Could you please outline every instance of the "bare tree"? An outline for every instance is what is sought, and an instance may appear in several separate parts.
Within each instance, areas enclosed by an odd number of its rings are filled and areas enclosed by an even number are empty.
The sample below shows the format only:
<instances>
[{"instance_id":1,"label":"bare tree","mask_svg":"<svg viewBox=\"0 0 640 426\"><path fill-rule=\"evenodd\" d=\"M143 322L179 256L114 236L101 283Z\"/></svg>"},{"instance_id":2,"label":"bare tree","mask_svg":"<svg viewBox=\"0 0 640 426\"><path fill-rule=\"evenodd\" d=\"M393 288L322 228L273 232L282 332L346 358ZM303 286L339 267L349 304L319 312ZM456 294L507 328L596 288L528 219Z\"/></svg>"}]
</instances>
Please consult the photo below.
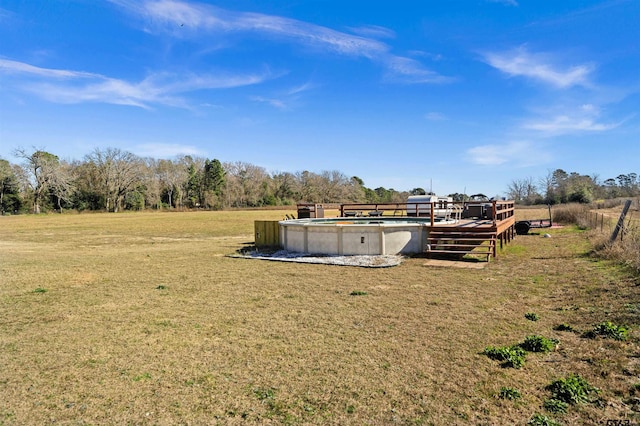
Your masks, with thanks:
<instances>
[{"instance_id":1,"label":"bare tree","mask_svg":"<svg viewBox=\"0 0 640 426\"><path fill-rule=\"evenodd\" d=\"M171 209L174 205L174 201L180 208L181 199L180 192L187 180L187 170L182 165L169 160L161 159L155 165L155 173L162 191L166 192L168 199L168 204ZM174 198L174 193L177 193L177 197Z\"/></svg>"},{"instance_id":2,"label":"bare tree","mask_svg":"<svg viewBox=\"0 0 640 426\"><path fill-rule=\"evenodd\" d=\"M299 200L297 201L313 202L318 200L317 195L317 191L318 189L315 185L315 174L311 172L305 170L305 171L295 173L296 187L296 193L298 194Z\"/></svg>"},{"instance_id":3,"label":"bare tree","mask_svg":"<svg viewBox=\"0 0 640 426\"><path fill-rule=\"evenodd\" d=\"M543 177L539 179L539 186L544 193L544 199L545 203L550 204L557 204L555 189L554 191L554 183L553 172L550 170L548 170L547 174Z\"/></svg>"},{"instance_id":4,"label":"bare tree","mask_svg":"<svg viewBox=\"0 0 640 426\"><path fill-rule=\"evenodd\" d=\"M16 157L23 159L23 168L26 173L29 187L32 191L33 199L32 209L34 213L41 213L41 204L52 184L55 179L59 166L59 161L58 157L43 150L36 150L30 153L21 147L13 152Z\"/></svg>"},{"instance_id":5,"label":"bare tree","mask_svg":"<svg viewBox=\"0 0 640 426\"><path fill-rule=\"evenodd\" d=\"M516 203L520 203L524 198L526 190L526 184L523 180L519 179L514 179L508 184L507 193L508 198L515 201Z\"/></svg>"},{"instance_id":6,"label":"bare tree","mask_svg":"<svg viewBox=\"0 0 640 426\"><path fill-rule=\"evenodd\" d=\"M292 201L296 199L296 195L295 191L296 181L295 176L291 173L285 172L283 173L278 173L273 175L272 178L274 189L274 196L281 202L287 202Z\"/></svg>"},{"instance_id":7,"label":"bare tree","mask_svg":"<svg viewBox=\"0 0 640 426\"><path fill-rule=\"evenodd\" d=\"M143 194L144 202L144 206L153 206L158 209L161 208L162 203L161 194L162 190L160 180L157 171L158 160L151 158L141 158L140 171L141 169L140 177L141 181L139 185L140 187L144 188Z\"/></svg>"},{"instance_id":8,"label":"bare tree","mask_svg":"<svg viewBox=\"0 0 640 426\"><path fill-rule=\"evenodd\" d=\"M226 172L226 193L229 198L229 202L231 206L243 207L250 206L258 206L262 204L265 196L270 189L270 177L264 168L247 163L241 162L236 162L232 163L225 163L224 168Z\"/></svg>"},{"instance_id":9,"label":"bare tree","mask_svg":"<svg viewBox=\"0 0 640 426\"><path fill-rule=\"evenodd\" d=\"M523 179L514 179L509 183L508 188L507 197L518 203L532 204L539 196L533 177L528 177Z\"/></svg>"},{"instance_id":10,"label":"bare tree","mask_svg":"<svg viewBox=\"0 0 640 426\"><path fill-rule=\"evenodd\" d=\"M72 166L65 162L60 162L52 177L50 184L50 189L51 193L56 199L59 212L62 213L63 209L62 205L62 201L70 202L75 189L74 178L72 174Z\"/></svg>"},{"instance_id":11,"label":"bare tree","mask_svg":"<svg viewBox=\"0 0 640 426\"><path fill-rule=\"evenodd\" d=\"M311 180L314 184L315 188L314 192L318 195L316 201L325 203L336 202L358 201L364 194L357 180L352 179L337 170L331 171L324 171L317 175L313 174Z\"/></svg>"},{"instance_id":12,"label":"bare tree","mask_svg":"<svg viewBox=\"0 0 640 426\"><path fill-rule=\"evenodd\" d=\"M122 202L127 193L131 192L141 180L141 162L139 158L133 154L116 148L108 148L104 150L97 149L85 157L85 160L93 165L97 178L99 189L103 194L106 211L118 212L122 206Z\"/></svg>"}]
</instances>

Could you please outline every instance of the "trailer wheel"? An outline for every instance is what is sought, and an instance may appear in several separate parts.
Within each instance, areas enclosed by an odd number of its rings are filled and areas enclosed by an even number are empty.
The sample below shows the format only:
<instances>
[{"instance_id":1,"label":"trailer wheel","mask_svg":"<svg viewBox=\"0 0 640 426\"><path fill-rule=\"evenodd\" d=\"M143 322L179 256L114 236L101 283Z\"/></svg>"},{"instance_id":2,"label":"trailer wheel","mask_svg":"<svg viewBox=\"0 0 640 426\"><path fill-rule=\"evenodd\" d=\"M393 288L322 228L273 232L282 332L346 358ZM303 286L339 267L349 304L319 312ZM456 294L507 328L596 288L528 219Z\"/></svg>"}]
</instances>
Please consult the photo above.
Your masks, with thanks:
<instances>
[{"instance_id":1,"label":"trailer wheel","mask_svg":"<svg viewBox=\"0 0 640 426\"><path fill-rule=\"evenodd\" d=\"M528 221L520 221L515 223L515 230L517 235L527 235L531 227L531 223Z\"/></svg>"}]
</instances>

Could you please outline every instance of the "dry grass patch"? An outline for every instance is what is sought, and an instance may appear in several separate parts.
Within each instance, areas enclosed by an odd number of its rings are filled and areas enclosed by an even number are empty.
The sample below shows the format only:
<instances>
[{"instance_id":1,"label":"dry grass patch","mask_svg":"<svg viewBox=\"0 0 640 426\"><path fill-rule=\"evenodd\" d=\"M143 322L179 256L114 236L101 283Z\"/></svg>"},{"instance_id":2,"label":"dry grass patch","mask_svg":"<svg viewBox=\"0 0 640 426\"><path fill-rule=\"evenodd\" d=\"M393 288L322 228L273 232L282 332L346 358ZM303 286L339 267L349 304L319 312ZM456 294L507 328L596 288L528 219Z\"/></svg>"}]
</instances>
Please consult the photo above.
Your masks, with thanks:
<instances>
[{"instance_id":1,"label":"dry grass patch","mask_svg":"<svg viewBox=\"0 0 640 426\"><path fill-rule=\"evenodd\" d=\"M571 229L551 230L552 238L521 236L483 270L425 267L425 259L413 258L391 269L366 269L320 265L253 261L224 257L253 240L253 220L282 219L285 211L111 214L55 216L19 216L0 218L0 382L4 390L0 408L0 424L86 424L240 424L269 422L289 424L525 424L550 396L545 386L569 374L578 374L600 390L604 404L569 407L567 414L550 415L565 424L594 424L603 419L635 419L634 402L640 368L637 335L637 278L606 262L590 259L586 234ZM484 347L510 345L534 334L560 340L555 352L530 354L522 369L505 369L482 354ZM629 340L587 339L580 335L605 320L630 327ZM502 389L517 389L521 397L514 400L500 396ZM553 330L564 322L578 332ZM538 322L525 319L527 311L539 315Z\"/></svg>"}]
</instances>

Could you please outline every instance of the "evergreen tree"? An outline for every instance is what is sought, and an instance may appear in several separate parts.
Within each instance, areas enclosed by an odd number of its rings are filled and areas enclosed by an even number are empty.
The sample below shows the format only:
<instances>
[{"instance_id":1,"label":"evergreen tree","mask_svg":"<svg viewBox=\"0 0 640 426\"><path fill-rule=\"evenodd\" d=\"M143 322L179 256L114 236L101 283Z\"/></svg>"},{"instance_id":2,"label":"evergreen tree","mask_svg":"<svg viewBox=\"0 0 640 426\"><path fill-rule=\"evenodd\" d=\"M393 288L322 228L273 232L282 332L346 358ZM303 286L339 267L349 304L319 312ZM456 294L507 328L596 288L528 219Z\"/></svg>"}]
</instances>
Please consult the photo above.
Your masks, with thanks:
<instances>
[{"instance_id":1,"label":"evergreen tree","mask_svg":"<svg viewBox=\"0 0 640 426\"><path fill-rule=\"evenodd\" d=\"M3 215L6 212L15 212L20 210L22 203L19 192L19 186L18 179L10 163L6 160L0 158L0 211Z\"/></svg>"}]
</instances>

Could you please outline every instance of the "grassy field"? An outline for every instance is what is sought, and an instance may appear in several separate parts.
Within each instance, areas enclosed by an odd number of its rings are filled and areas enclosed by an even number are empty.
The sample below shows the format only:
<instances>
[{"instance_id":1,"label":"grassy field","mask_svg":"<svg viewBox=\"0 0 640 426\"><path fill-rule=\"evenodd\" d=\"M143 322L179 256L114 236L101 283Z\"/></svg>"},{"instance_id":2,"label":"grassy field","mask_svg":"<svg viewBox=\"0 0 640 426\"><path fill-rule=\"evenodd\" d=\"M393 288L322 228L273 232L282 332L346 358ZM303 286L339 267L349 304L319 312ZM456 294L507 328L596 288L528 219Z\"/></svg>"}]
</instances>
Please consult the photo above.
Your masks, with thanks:
<instances>
[{"instance_id":1,"label":"grassy field","mask_svg":"<svg viewBox=\"0 0 640 426\"><path fill-rule=\"evenodd\" d=\"M519 236L482 270L427 266L424 257L407 258L399 267L380 269L272 262L226 257L253 241L253 221L282 219L289 211L99 214L0 217L0 425L39 424L294 424L525 425L536 412L567 425L604 424L609 420L640 421L639 278L610 263L590 257L589 234L571 227L547 230L551 239L538 234ZM551 397L550 382L576 373L601 391L590 394L592 401L568 406L564 415L542 408ZM508 368L482 353L487 346L511 346L534 334L560 341L550 353L528 353L523 368ZM629 327L629 339L588 338L583 334L606 321ZM545 209L519 212L520 218L545 218ZM510 400L502 388L517 390L522 397ZM556 331L561 323L574 331Z\"/></svg>"}]
</instances>

